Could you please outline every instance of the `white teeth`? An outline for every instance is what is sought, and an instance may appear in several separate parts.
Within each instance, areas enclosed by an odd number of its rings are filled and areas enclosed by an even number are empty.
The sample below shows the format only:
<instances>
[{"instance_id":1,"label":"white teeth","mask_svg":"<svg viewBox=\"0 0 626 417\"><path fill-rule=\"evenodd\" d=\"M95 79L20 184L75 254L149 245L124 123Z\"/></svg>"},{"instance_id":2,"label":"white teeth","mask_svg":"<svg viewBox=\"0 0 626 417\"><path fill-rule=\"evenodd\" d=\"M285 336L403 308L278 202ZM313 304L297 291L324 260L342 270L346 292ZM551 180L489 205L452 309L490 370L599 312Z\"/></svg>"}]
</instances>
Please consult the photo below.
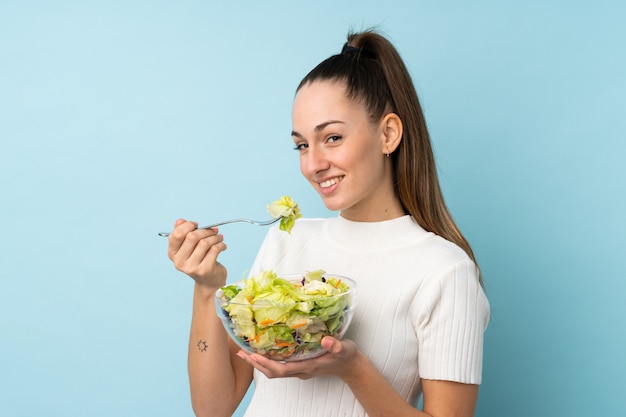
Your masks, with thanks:
<instances>
[{"instance_id":1,"label":"white teeth","mask_svg":"<svg viewBox=\"0 0 626 417\"><path fill-rule=\"evenodd\" d=\"M320 187L322 188L326 188L331 186L339 182L341 178L340 177L337 177L330 179L320 183Z\"/></svg>"}]
</instances>

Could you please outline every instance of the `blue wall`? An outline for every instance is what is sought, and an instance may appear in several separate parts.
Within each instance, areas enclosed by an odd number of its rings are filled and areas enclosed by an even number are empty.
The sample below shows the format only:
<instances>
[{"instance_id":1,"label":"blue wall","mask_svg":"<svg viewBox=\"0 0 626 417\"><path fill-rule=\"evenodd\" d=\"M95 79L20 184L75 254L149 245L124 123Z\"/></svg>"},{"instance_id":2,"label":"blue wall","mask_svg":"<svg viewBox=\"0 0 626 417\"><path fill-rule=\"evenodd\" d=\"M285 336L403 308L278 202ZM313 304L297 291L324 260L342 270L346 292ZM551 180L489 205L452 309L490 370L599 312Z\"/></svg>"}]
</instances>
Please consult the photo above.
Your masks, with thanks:
<instances>
[{"instance_id":1,"label":"blue wall","mask_svg":"<svg viewBox=\"0 0 626 417\"><path fill-rule=\"evenodd\" d=\"M238 216L265 218L265 204L286 193L294 197L309 217L328 214L299 174L298 159L290 144L290 106L296 84L313 65L340 48L347 30L378 26L396 43L411 70L428 119L448 204L477 252L485 277L494 315L486 335L484 379L477 415L490 417L619 415L626 364L624 259L626 254L625 139L626 57L624 53L626 6L620 1L461 1L247 2L217 3L186 1L0 2L0 334L0 416L191 416L186 373L186 341L189 323L192 282L170 266L158 231L167 230L178 216L206 222ZM224 229L229 247L223 258L234 280L245 273L266 230L234 224Z\"/></svg>"}]
</instances>

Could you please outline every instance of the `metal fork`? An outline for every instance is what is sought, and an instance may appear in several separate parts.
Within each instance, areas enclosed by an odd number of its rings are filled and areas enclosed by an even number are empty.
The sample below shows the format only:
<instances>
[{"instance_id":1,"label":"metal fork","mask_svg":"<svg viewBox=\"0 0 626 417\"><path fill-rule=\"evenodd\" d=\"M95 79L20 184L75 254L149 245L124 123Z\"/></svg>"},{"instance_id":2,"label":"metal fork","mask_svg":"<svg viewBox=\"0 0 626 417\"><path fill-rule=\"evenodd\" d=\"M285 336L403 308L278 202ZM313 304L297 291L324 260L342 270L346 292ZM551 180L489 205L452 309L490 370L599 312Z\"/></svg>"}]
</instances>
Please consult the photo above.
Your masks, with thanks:
<instances>
[{"instance_id":1,"label":"metal fork","mask_svg":"<svg viewBox=\"0 0 626 417\"><path fill-rule=\"evenodd\" d=\"M221 222L206 226L200 227L197 229L206 229L232 223L241 222L249 223L254 225L261 226L267 226L277 222L281 220L282 216L272 219L268 221L261 222L243 218L237 219L233 219ZM167 232L162 232L157 234L163 237L167 237L171 234Z\"/></svg>"}]
</instances>

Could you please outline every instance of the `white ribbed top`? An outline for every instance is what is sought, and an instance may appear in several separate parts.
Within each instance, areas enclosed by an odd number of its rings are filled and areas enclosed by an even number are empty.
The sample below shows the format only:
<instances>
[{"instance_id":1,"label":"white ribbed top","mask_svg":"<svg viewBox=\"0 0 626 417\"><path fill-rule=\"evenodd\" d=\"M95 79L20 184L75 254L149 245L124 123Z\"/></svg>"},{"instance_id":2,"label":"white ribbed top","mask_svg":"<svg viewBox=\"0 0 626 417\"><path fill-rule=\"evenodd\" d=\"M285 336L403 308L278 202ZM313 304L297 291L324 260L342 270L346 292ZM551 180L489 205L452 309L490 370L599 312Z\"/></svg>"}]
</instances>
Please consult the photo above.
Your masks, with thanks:
<instances>
[{"instance_id":1,"label":"white ribbed top","mask_svg":"<svg viewBox=\"0 0 626 417\"><path fill-rule=\"evenodd\" d=\"M271 269L280 274L295 273L323 269L328 272L353 278L358 282L357 306L352 323L345 337L354 340L394 389L411 404L416 404L421 394L420 378L447 380L476 384L481 383L483 336L489 317L489 304L478 282L476 268L464 251L438 236L424 230L408 215L391 221L371 223L352 222L340 217L328 219L299 219L290 235L272 227L265 240L250 273ZM245 417L363 417L367 415L348 387L337 377L320 377L304 381L296 378L269 379L255 370L255 391Z\"/></svg>"}]
</instances>

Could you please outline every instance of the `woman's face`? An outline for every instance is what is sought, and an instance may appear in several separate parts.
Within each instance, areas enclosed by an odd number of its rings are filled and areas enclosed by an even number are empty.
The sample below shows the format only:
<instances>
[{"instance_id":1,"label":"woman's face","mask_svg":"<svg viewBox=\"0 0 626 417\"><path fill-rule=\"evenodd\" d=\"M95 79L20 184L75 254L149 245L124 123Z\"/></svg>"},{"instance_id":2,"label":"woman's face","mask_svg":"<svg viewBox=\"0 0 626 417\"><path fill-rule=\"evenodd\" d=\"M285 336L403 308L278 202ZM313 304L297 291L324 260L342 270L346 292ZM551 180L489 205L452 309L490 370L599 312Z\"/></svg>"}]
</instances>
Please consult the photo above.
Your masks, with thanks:
<instances>
[{"instance_id":1,"label":"woman's face","mask_svg":"<svg viewBox=\"0 0 626 417\"><path fill-rule=\"evenodd\" d=\"M397 217L404 214L394 193L390 158L386 158L385 128L382 122L373 124L364 105L360 102L351 100L346 96L344 83L316 81L303 86L295 96L292 119L293 127L292 137L300 156L301 172L319 194L327 208L334 211L340 211L343 217L356 221L379 221Z\"/></svg>"}]
</instances>

